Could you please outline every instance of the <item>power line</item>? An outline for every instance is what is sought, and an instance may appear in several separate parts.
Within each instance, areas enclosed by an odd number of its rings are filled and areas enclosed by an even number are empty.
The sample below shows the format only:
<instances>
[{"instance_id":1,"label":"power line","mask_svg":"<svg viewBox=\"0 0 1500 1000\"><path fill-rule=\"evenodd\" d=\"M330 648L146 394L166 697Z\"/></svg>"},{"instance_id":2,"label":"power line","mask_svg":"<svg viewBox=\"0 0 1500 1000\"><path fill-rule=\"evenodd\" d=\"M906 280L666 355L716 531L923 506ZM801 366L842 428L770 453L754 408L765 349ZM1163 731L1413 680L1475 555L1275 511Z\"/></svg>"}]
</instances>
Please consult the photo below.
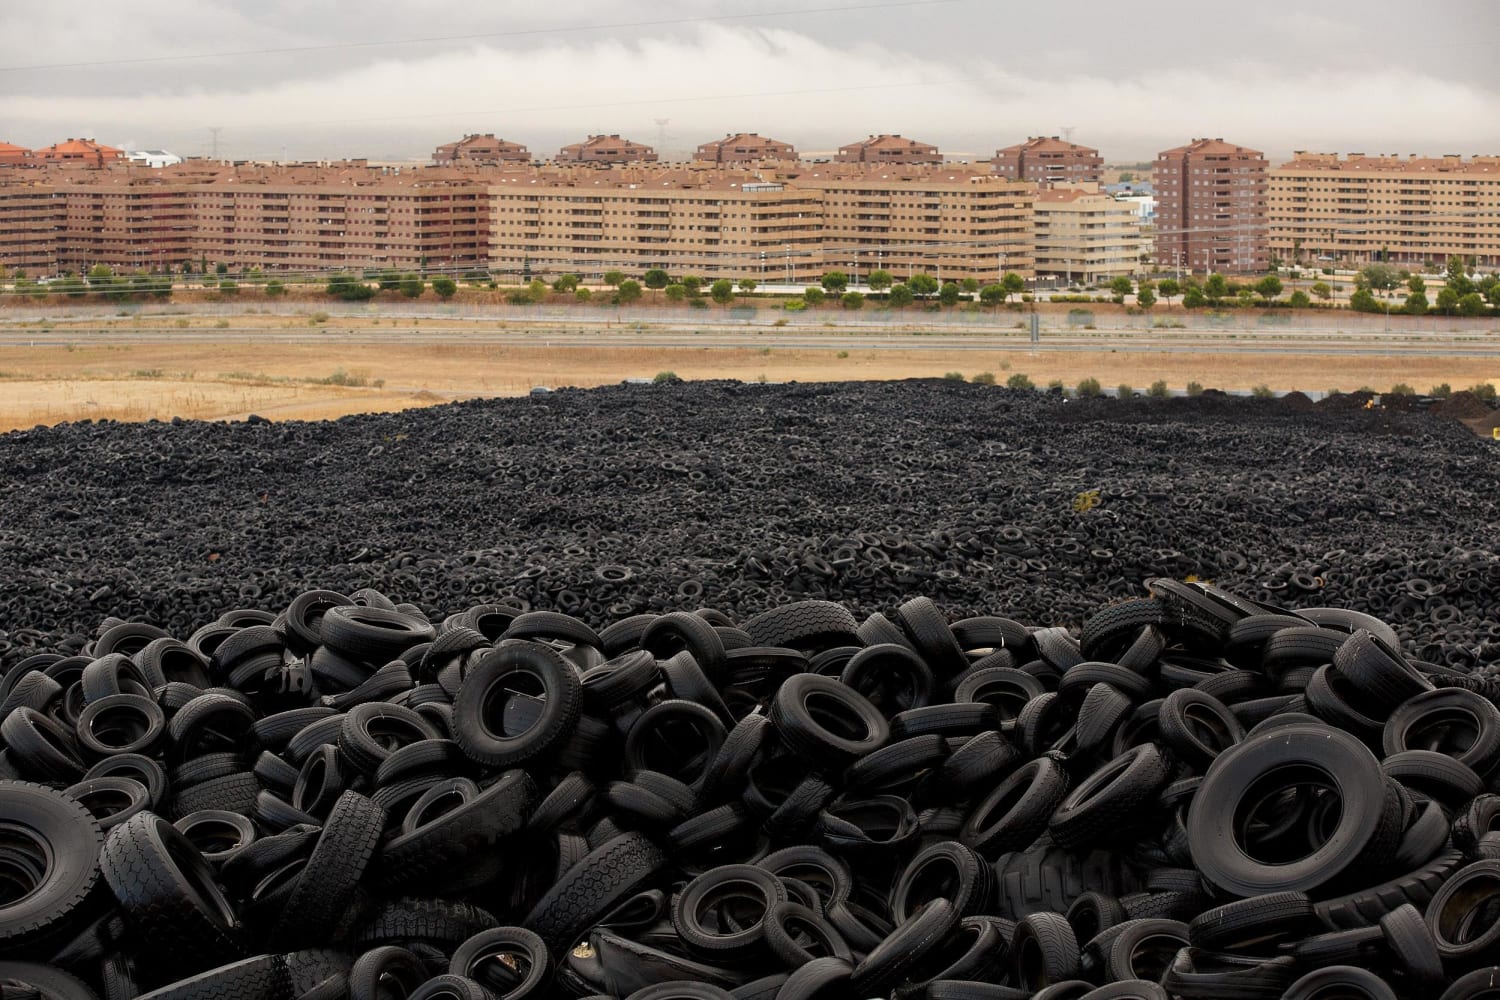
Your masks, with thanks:
<instances>
[{"instance_id":1,"label":"power line","mask_svg":"<svg viewBox=\"0 0 1500 1000\"><path fill-rule=\"evenodd\" d=\"M592 24L588 25L416 37L202 53L140 57L65 63L0 66L0 72L17 72L163 63L208 59L219 59L409 45L472 41L478 39L518 38L589 31L609 31L755 19L801 16L828 13L846 13L881 9L927 7L966 2L968 0L887 0L881 2L717 15Z\"/></svg>"}]
</instances>

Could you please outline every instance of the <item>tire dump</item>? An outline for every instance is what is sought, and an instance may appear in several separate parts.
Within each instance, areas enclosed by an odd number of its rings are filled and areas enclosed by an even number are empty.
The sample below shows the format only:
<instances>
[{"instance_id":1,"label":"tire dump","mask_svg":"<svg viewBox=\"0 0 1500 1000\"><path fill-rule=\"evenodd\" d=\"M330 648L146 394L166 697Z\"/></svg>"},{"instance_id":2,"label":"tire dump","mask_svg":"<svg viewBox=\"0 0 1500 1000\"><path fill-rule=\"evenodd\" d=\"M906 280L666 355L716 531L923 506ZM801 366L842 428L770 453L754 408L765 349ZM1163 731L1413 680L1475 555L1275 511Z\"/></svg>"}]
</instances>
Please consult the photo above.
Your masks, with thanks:
<instances>
[{"instance_id":1,"label":"tire dump","mask_svg":"<svg viewBox=\"0 0 1500 1000\"><path fill-rule=\"evenodd\" d=\"M813 386L704 383L572 391L314 423L80 423L0 435L0 998L72 998L742 1000L1419 997L1446 1000L1494 995L1500 975L1500 450L1442 415L1245 399L1067 400L1052 394L917 381Z\"/></svg>"}]
</instances>

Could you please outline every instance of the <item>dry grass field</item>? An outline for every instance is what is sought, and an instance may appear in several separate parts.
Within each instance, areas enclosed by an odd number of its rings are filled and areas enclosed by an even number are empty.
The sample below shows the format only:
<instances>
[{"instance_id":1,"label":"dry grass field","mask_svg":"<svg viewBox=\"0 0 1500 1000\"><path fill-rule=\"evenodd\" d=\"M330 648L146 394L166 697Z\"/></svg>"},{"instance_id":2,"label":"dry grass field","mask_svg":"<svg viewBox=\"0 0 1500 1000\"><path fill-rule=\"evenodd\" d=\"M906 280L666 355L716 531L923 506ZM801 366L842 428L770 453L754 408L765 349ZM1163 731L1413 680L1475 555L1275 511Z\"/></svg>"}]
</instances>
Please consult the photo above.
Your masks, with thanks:
<instances>
[{"instance_id":1,"label":"dry grass field","mask_svg":"<svg viewBox=\"0 0 1500 1000\"><path fill-rule=\"evenodd\" d=\"M361 412L395 410L466 398L523 394L535 385L588 387L670 371L685 379L725 378L780 381L880 380L991 372L1002 384L1011 374L1024 373L1040 386L1056 378L1069 385L1091 376L1109 388L1124 383L1141 390L1159 378L1178 389L1190 381L1231 390L1265 384L1277 390L1384 389L1403 381L1422 391L1443 381L1458 389L1496 376L1493 360L1412 356L1198 353L1115 353L1108 349L991 351L924 349L841 350L766 348L631 347L624 336L619 347L541 347L464 343L458 333L452 342L403 344L344 338L329 344L213 340L208 332L191 342L52 346L0 346L0 431L79 419L241 419L253 412L274 419L323 419Z\"/></svg>"}]
</instances>

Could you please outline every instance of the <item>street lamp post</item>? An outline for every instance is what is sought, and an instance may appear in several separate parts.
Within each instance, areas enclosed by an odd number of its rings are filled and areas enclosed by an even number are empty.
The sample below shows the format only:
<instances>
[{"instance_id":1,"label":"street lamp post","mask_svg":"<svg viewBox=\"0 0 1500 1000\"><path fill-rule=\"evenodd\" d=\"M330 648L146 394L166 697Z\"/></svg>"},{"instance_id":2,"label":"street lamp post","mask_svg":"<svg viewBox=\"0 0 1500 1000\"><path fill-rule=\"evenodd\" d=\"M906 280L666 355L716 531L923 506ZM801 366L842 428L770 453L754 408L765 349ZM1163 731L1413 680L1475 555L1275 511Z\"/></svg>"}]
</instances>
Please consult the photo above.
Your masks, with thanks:
<instances>
[{"instance_id":1,"label":"street lamp post","mask_svg":"<svg viewBox=\"0 0 1500 1000\"><path fill-rule=\"evenodd\" d=\"M791 253L791 247L789 244L785 246L786 256L787 284L790 286L793 282L792 276Z\"/></svg>"}]
</instances>

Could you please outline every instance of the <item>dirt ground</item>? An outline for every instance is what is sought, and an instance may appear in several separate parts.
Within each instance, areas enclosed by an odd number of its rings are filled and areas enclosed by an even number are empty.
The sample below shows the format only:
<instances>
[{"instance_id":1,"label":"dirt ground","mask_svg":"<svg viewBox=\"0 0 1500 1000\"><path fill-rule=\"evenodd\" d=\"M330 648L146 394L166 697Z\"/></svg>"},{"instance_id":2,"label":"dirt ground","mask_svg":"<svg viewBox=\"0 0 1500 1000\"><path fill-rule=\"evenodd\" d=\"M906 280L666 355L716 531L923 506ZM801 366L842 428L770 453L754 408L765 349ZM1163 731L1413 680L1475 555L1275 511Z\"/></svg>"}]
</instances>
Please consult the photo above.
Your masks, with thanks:
<instances>
[{"instance_id":1,"label":"dirt ground","mask_svg":"<svg viewBox=\"0 0 1500 1000\"><path fill-rule=\"evenodd\" d=\"M1090 376L1109 388L1124 383L1140 390L1159 378L1178 389L1193 380L1210 387L1244 390L1263 383L1278 391L1374 388L1381 391L1403 381L1422 391L1444 381L1458 389L1495 376L1493 360L1407 356L1180 353L1116 353L1107 349L1014 351L644 347L519 347L507 345L362 343L346 340L331 345L203 341L185 343L48 347L0 346L0 431L80 419L243 418L253 412L274 419L323 419L361 412L396 410L465 398L524 394L534 385L588 387L670 371L685 379L727 378L780 381L880 380L991 372L999 383L1020 372L1041 386L1056 378L1071 386Z\"/></svg>"}]
</instances>

